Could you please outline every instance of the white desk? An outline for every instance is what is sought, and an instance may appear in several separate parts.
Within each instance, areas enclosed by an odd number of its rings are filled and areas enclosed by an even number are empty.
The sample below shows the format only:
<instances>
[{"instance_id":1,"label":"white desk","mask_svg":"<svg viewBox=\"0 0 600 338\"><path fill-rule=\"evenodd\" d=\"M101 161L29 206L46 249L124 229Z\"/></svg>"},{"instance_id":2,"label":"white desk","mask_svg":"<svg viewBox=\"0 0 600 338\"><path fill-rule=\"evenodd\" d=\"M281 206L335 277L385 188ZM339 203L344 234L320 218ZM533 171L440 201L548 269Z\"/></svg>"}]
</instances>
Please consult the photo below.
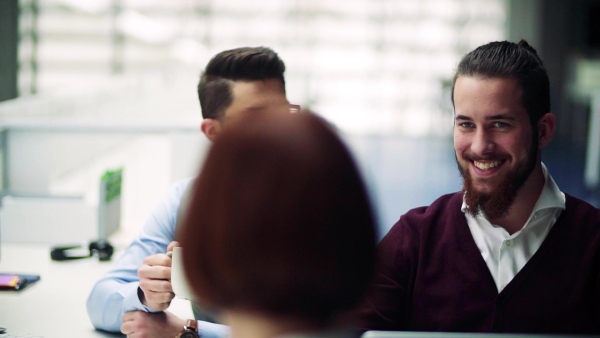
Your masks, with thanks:
<instances>
[{"instance_id":1,"label":"white desk","mask_svg":"<svg viewBox=\"0 0 600 338\"><path fill-rule=\"evenodd\" d=\"M85 302L94 283L115 263L111 262L99 262L96 257L79 260L60 262L50 260L50 245L2 243L0 250L0 272L7 273L37 274L41 276L41 280L19 292L5 291L0 291L0 326L8 329L6 333L26 333L40 335L49 338L124 337L120 334L112 334L95 330L88 319ZM174 299L169 310L182 318L194 318L189 301ZM122 251L118 250L112 259L117 259Z\"/></svg>"}]
</instances>

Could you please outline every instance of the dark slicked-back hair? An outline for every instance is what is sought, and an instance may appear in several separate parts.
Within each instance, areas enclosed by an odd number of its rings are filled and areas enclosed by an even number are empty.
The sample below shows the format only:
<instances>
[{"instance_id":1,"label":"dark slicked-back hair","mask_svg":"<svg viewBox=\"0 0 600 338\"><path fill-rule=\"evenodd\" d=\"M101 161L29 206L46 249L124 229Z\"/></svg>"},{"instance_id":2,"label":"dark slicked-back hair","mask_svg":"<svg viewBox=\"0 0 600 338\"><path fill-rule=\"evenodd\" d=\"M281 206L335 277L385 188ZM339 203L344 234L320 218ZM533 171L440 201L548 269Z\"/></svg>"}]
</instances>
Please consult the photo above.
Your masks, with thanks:
<instances>
[{"instance_id":1,"label":"dark slicked-back hair","mask_svg":"<svg viewBox=\"0 0 600 338\"><path fill-rule=\"evenodd\" d=\"M216 55L210 60L201 76L197 89L203 118L208 118L217 119L221 117L223 112L233 101L231 86L231 81L253 81L273 79L277 79L281 81L285 92L285 82L284 78L285 64L272 49L265 47L243 47L224 51Z\"/></svg>"},{"instance_id":2,"label":"dark slicked-back hair","mask_svg":"<svg viewBox=\"0 0 600 338\"><path fill-rule=\"evenodd\" d=\"M547 72L535 49L522 39L519 43L505 41L497 42L492 42L477 48L464 56L460 62L453 80L452 89L452 102L454 106L454 87L459 76L466 76L486 78L509 78L516 79L522 88L522 104L528 113L532 126L545 114L550 112L550 88Z\"/></svg>"},{"instance_id":3,"label":"dark slicked-back hair","mask_svg":"<svg viewBox=\"0 0 600 338\"><path fill-rule=\"evenodd\" d=\"M202 305L215 310L250 310L276 317L298 318L326 326L328 320L357 304L362 298L371 279L375 262L375 220L367 193L358 169L349 151L328 124L312 113L303 112L296 114L258 114L252 117L241 117L223 131L213 144L194 186L187 214L176 236L182 245L184 269L192 288Z\"/></svg>"}]
</instances>

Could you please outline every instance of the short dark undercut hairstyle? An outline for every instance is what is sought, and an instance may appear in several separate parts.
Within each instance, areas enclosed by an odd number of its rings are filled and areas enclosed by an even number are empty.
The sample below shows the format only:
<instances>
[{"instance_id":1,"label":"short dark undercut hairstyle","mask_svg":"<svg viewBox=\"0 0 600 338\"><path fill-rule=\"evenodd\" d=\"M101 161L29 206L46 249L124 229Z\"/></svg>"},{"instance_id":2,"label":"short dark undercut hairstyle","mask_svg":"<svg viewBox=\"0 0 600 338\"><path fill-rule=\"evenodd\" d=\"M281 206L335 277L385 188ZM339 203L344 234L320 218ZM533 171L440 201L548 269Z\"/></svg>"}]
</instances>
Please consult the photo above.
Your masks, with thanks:
<instances>
[{"instance_id":1,"label":"short dark undercut hairstyle","mask_svg":"<svg viewBox=\"0 0 600 338\"><path fill-rule=\"evenodd\" d=\"M550 86L547 72L535 49L524 40L517 43L506 41L492 42L479 47L465 55L460 61L452 85L451 99L454 107L454 90L457 78L463 76L486 78L504 78L517 80L522 90L521 101L529 116L533 128L540 118L550 111Z\"/></svg>"},{"instance_id":2,"label":"short dark undercut hairstyle","mask_svg":"<svg viewBox=\"0 0 600 338\"><path fill-rule=\"evenodd\" d=\"M221 52L216 55L210 60L201 76L197 89L203 118L219 119L233 100L231 88L232 81L255 81L273 79L281 80L285 92L285 82L284 78L285 66L284 62L279 58L278 54L271 49L266 47L242 47Z\"/></svg>"}]
</instances>

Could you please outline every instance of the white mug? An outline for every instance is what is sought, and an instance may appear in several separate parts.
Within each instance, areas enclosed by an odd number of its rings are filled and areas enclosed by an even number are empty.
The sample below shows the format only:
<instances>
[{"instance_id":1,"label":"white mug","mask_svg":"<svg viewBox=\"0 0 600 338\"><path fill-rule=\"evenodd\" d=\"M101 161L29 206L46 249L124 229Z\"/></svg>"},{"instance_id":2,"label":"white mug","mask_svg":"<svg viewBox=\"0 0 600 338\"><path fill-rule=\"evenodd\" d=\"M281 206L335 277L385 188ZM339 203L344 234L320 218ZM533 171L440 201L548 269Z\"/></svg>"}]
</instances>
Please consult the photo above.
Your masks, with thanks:
<instances>
[{"instance_id":1,"label":"white mug","mask_svg":"<svg viewBox=\"0 0 600 338\"><path fill-rule=\"evenodd\" d=\"M173 291L177 297L181 299L194 300L193 292L185 276L183 265L182 251L182 247L174 247L172 252L171 281Z\"/></svg>"}]
</instances>

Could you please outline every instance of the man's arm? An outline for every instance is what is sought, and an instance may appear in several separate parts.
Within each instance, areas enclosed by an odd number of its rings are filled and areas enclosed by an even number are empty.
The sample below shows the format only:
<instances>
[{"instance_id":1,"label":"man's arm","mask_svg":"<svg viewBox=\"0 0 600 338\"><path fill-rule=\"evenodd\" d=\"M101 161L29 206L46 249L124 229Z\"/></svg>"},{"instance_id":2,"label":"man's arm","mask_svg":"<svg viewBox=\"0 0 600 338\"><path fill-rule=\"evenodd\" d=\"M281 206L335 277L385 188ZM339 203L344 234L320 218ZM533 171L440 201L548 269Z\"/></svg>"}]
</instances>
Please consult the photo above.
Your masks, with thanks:
<instances>
[{"instance_id":1,"label":"man's arm","mask_svg":"<svg viewBox=\"0 0 600 338\"><path fill-rule=\"evenodd\" d=\"M403 330L409 311L409 282L412 263L411 259L414 243L411 239L410 233L406 231L407 228L402 226L403 220L401 219L380 242L377 247L378 260L374 278L366 298L358 311L359 325L360 330Z\"/></svg>"},{"instance_id":2,"label":"man's arm","mask_svg":"<svg viewBox=\"0 0 600 338\"><path fill-rule=\"evenodd\" d=\"M87 300L87 308L90 319L95 328L111 332L121 332L131 330L143 333L148 337L165 337L160 335L160 331L168 332L174 336L183 329L184 320L167 311L161 311L149 307L143 304L142 300L146 298L140 286L138 272L148 257L164 255L167 251L168 245L174 238L176 222L181 200L191 180L186 180L175 183L168 194L154 210L149 220L145 223L139 236L130 245L119 259L114 268L98 281L93 288ZM199 328L201 337L212 338L227 337L230 331L227 326L207 322L199 321ZM155 330L157 326L161 327L159 331Z\"/></svg>"},{"instance_id":3,"label":"man's arm","mask_svg":"<svg viewBox=\"0 0 600 338\"><path fill-rule=\"evenodd\" d=\"M87 300L87 306L88 314L92 323L96 328L112 332L119 332L122 321L122 317L126 312L140 310L147 312L156 312L162 309L152 309L142 304L139 295L139 283L138 270L143 264L144 259L150 256L166 253L168 244L174 239L176 219L181 199L190 181L186 180L175 183L167 195L153 211L152 215L144 225L139 235L129 246L113 268L95 284Z\"/></svg>"},{"instance_id":4,"label":"man's arm","mask_svg":"<svg viewBox=\"0 0 600 338\"><path fill-rule=\"evenodd\" d=\"M123 318L123 324L121 328L121 332L129 336L137 336L162 338L167 337L174 337L182 331L185 323L186 322L168 311L153 313L148 313L141 311L133 311L125 314ZM221 338L230 337L230 328L224 325L201 321L198 321L198 333L201 338Z\"/></svg>"},{"instance_id":5,"label":"man's arm","mask_svg":"<svg viewBox=\"0 0 600 338\"><path fill-rule=\"evenodd\" d=\"M199 333L200 338L222 338L231 337L231 332L230 327L225 325L202 321L198 321Z\"/></svg>"},{"instance_id":6,"label":"man's arm","mask_svg":"<svg viewBox=\"0 0 600 338\"><path fill-rule=\"evenodd\" d=\"M163 309L154 309L143 304L142 301L144 299L143 292L140 287L138 271L146 257L156 252L166 252L168 243L162 247L161 242L157 239L150 244L146 244L148 240L141 240L142 236L132 243L126 250L113 269L100 279L94 286L87 300L87 306L88 314L92 323L96 328L113 332L119 332L122 321L123 314L130 311L140 310L148 312L157 312Z\"/></svg>"}]
</instances>

